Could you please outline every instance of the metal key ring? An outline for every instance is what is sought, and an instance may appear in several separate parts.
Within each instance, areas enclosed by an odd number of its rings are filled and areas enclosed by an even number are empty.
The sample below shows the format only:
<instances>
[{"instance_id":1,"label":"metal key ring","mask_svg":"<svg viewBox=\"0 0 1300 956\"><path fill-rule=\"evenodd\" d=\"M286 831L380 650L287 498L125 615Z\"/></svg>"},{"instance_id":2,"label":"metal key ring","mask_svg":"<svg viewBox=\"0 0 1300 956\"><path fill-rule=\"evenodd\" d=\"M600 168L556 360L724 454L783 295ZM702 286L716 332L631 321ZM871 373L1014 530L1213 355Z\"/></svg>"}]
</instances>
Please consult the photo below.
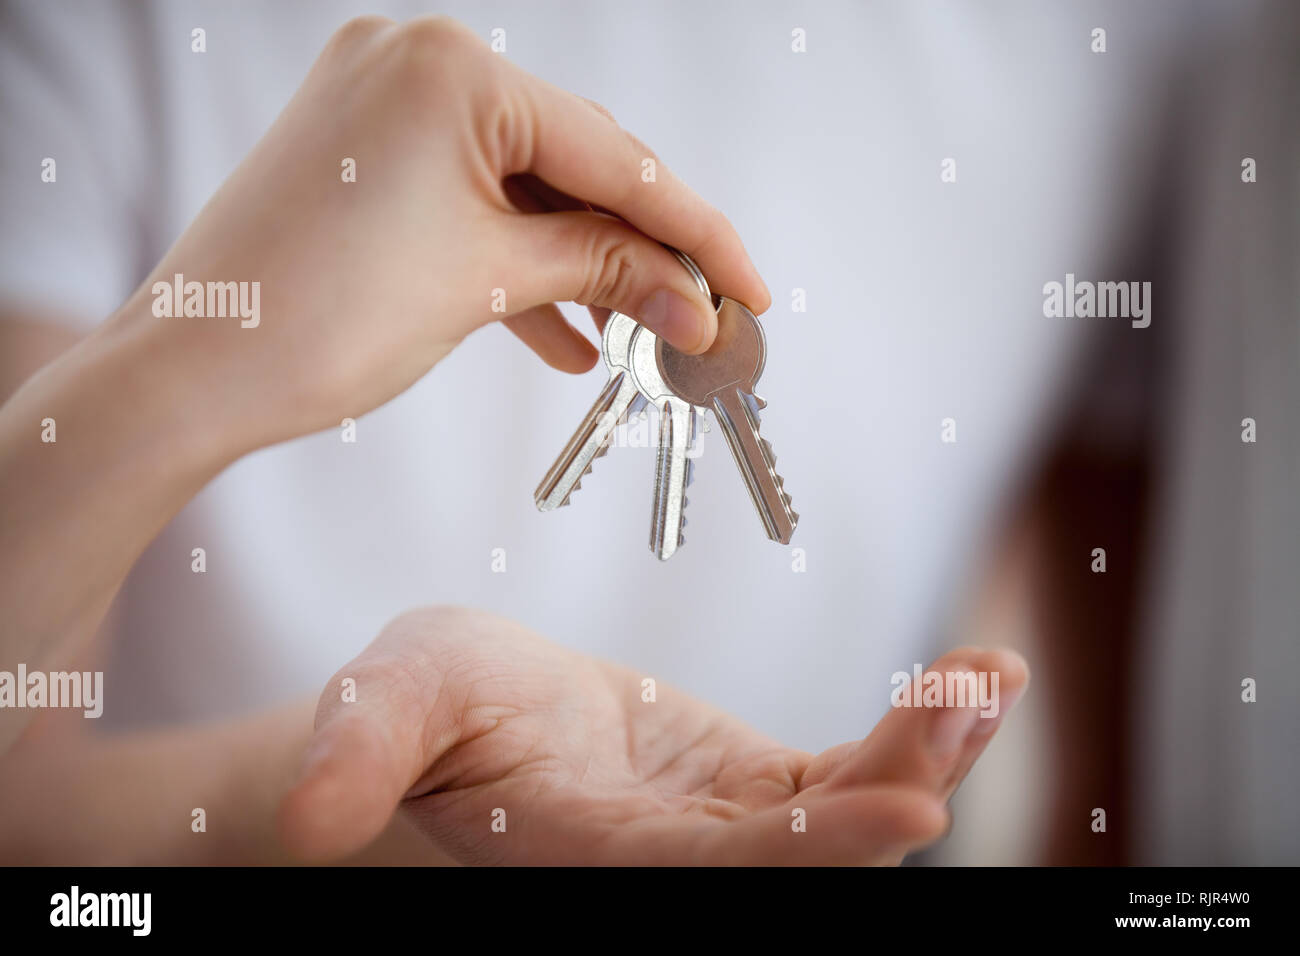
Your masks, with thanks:
<instances>
[{"instance_id":1,"label":"metal key ring","mask_svg":"<svg viewBox=\"0 0 1300 956\"><path fill-rule=\"evenodd\" d=\"M685 253L673 247L663 244L665 248L672 252L683 265L692 275L701 291L707 300L713 303L713 297L707 281L697 264Z\"/></svg>"},{"instance_id":2,"label":"metal key ring","mask_svg":"<svg viewBox=\"0 0 1300 956\"><path fill-rule=\"evenodd\" d=\"M673 247L663 244L665 248L672 252L695 279L698 286L705 296L712 304L715 309L720 309L722 304L722 297L712 294L707 281L698 265L685 253ZM765 363L764 359L764 363L759 365L756 377L761 374Z\"/></svg>"}]
</instances>

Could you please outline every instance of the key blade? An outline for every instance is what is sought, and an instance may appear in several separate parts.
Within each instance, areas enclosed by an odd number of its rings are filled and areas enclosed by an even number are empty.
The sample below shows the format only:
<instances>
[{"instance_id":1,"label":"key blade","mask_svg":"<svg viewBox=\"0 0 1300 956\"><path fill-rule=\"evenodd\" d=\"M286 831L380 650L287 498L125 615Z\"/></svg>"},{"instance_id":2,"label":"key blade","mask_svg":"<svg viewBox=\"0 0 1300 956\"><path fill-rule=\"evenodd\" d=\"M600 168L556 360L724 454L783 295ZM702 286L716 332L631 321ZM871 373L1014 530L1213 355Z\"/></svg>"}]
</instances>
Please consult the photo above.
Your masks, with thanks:
<instances>
[{"instance_id":1,"label":"key blade","mask_svg":"<svg viewBox=\"0 0 1300 956\"><path fill-rule=\"evenodd\" d=\"M660 427L656 458L656 473L652 500L650 548L662 562L668 560L684 542L682 530L685 523L686 489L692 477L692 462L686 457L694 437L694 410L686 403L673 399L666 399L657 404L660 416Z\"/></svg>"},{"instance_id":2,"label":"key blade","mask_svg":"<svg viewBox=\"0 0 1300 956\"><path fill-rule=\"evenodd\" d=\"M581 479L591 471L594 461L608 450L608 441L615 427L626 418L629 408L638 394L637 387L627 372L621 371L612 376L562 451L535 490L534 499L538 510L544 512L566 505L572 493L580 487Z\"/></svg>"},{"instance_id":3,"label":"key blade","mask_svg":"<svg viewBox=\"0 0 1300 956\"><path fill-rule=\"evenodd\" d=\"M745 392L735 388L727 388L713 397L712 407L769 539L788 545L797 526L798 516L793 510L790 496L785 492L783 479L775 471L775 455L769 443L761 437L758 417Z\"/></svg>"}]
</instances>

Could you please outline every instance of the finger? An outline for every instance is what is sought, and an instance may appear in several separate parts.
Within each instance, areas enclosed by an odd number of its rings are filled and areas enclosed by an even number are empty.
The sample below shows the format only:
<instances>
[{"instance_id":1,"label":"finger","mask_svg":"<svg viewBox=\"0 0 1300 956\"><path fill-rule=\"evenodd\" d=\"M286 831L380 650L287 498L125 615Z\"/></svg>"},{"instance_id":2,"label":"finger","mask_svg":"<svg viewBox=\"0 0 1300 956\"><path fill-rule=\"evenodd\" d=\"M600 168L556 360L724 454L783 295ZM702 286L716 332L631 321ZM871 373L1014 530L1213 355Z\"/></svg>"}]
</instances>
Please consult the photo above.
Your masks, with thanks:
<instances>
[{"instance_id":1,"label":"finger","mask_svg":"<svg viewBox=\"0 0 1300 956\"><path fill-rule=\"evenodd\" d=\"M618 126L618 121L612 112L602 104L594 100L584 97L579 94L575 94L585 103L614 124ZM616 215L610 210L597 204L587 203L586 206L594 211L604 213L610 215ZM593 313L593 318L597 318L598 324L603 328L603 324L607 315L603 318L598 318Z\"/></svg>"},{"instance_id":2,"label":"finger","mask_svg":"<svg viewBox=\"0 0 1300 956\"><path fill-rule=\"evenodd\" d=\"M610 309L601 306L589 305L587 309L593 321L598 332L603 333L606 324L611 313Z\"/></svg>"},{"instance_id":3,"label":"finger","mask_svg":"<svg viewBox=\"0 0 1300 956\"><path fill-rule=\"evenodd\" d=\"M403 618L390 625L371 646L329 682L318 707L315 730L298 781L281 803L276 825L284 846L302 860L334 860L367 846L387 825L400 801L433 761L457 742L460 731L451 693L441 693L445 685L439 667L403 630ZM346 703L339 689L344 678L355 680L355 699Z\"/></svg>"},{"instance_id":4,"label":"finger","mask_svg":"<svg viewBox=\"0 0 1300 956\"><path fill-rule=\"evenodd\" d=\"M968 772L1005 716L1022 694L1028 680L1028 667L1019 655L1009 651L985 652L965 647L946 655L926 671L943 676L961 674L986 675L991 698L987 710L976 703L965 707L894 707L870 734L842 762L827 781L830 786L855 786L867 781L889 780L924 785L946 800Z\"/></svg>"},{"instance_id":5,"label":"finger","mask_svg":"<svg viewBox=\"0 0 1300 956\"><path fill-rule=\"evenodd\" d=\"M547 303L507 317L502 323L550 366L564 372L581 373L590 370L599 358L598 350L566 320L556 305Z\"/></svg>"},{"instance_id":6,"label":"finger","mask_svg":"<svg viewBox=\"0 0 1300 956\"><path fill-rule=\"evenodd\" d=\"M969 673L986 675L987 707L977 700L968 700L967 706L928 707L893 707L866 739L848 748L836 748L813 760L803 778L803 786L814 786L822 782L832 788L861 786L870 783L892 782L921 787L946 800L982 752L1002 720L1023 693L1029 678L1026 662L1017 654L1008 650L986 651L962 648L936 661L926 672L945 676ZM902 692L911 700L910 683Z\"/></svg>"},{"instance_id":7,"label":"finger","mask_svg":"<svg viewBox=\"0 0 1300 956\"><path fill-rule=\"evenodd\" d=\"M613 113L602 104L596 101L580 95L581 94L574 94L585 103L607 119L617 125L617 121Z\"/></svg>"},{"instance_id":8,"label":"finger","mask_svg":"<svg viewBox=\"0 0 1300 956\"><path fill-rule=\"evenodd\" d=\"M800 780L801 789L820 785L858 757L880 746L882 739L893 740L914 723L924 725L924 712L892 707L864 739L842 743L818 754L811 760ZM981 652L974 648L964 647L950 651L932 663L926 672L946 673L966 669Z\"/></svg>"},{"instance_id":9,"label":"finger","mask_svg":"<svg viewBox=\"0 0 1300 956\"><path fill-rule=\"evenodd\" d=\"M643 143L572 94L518 70L516 76L531 105L533 122L528 126L528 140L519 151L518 168L506 172L532 172L556 189L608 209L648 235L684 251L698 263L715 292L735 298L759 314L770 305L771 297L730 222L676 177Z\"/></svg>"},{"instance_id":10,"label":"finger","mask_svg":"<svg viewBox=\"0 0 1300 956\"><path fill-rule=\"evenodd\" d=\"M715 828L699 846L697 861L705 865L749 866L754 865L880 865L896 863L903 856L937 840L948 830L949 816L944 804L922 789L899 786L871 786L798 795L793 802Z\"/></svg>"},{"instance_id":11,"label":"finger","mask_svg":"<svg viewBox=\"0 0 1300 956\"><path fill-rule=\"evenodd\" d=\"M507 198L524 213L541 213L565 210L569 211L587 209L592 211L590 205L558 191L531 174L509 176L502 182ZM597 306L588 306L587 310L591 316L598 332L602 332L610 314L610 309ZM584 100L594 108L613 119L600 104ZM590 362L578 371L584 371L592 367ZM573 369L563 368L567 372Z\"/></svg>"},{"instance_id":12,"label":"finger","mask_svg":"<svg viewBox=\"0 0 1300 956\"><path fill-rule=\"evenodd\" d=\"M777 807L728 819L705 813L675 813L613 818L594 828L590 814L548 812L539 819L548 841L558 848L553 859L531 861L570 865L595 862L604 865L676 866L823 865L895 864L905 855L942 837L949 827L949 814L943 802L924 790L894 784L803 793ZM516 839L536 825L525 812L511 827Z\"/></svg>"},{"instance_id":13,"label":"finger","mask_svg":"<svg viewBox=\"0 0 1300 956\"><path fill-rule=\"evenodd\" d=\"M520 212L537 213L566 211L571 212L586 209L593 211L588 203L555 189L530 174L506 177L502 183L507 198ZM542 355L546 362L563 371L588 371L594 359L578 368L576 363L585 360L585 352L581 359L570 353L563 367ZM601 306L586 307L598 332L604 332L604 326L610 318L610 310ZM584 100L607 117L609 113L599 104ZM559 338L558 330L554 330L552 336ZM570 324L568 328L577 333ZM507 325L514 326L507 320ZM599 351L594 357L599 358Z\"/></svg>"},{"instance_id":14,"label":"finger","mask_svg":"<svg viewBox=\"0 0 1300 956\"><path fill-rule=\"evenodd\" d=\"M528 308L543 303L569 300L616 310L632 317L682 351L697 353L709 347L716 333L716 311L675 256L658 243L617 219L591 212L558 212L549 214L514 218L505 232L513 246L507 260L516 264L517 283L509 291L511 301Z\"/></svg>"}]
</instances>

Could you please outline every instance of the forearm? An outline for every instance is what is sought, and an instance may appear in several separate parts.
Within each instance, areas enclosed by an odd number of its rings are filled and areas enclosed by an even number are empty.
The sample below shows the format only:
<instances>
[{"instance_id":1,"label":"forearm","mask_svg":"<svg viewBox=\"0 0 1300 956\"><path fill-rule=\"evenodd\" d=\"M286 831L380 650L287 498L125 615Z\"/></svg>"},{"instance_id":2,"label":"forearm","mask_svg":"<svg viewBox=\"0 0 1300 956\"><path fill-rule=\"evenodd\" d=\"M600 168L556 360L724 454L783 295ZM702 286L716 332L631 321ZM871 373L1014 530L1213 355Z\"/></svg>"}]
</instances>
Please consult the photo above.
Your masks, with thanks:
<instances>
[{"instance_id":1,"label":"forearm","mask_svg":"<svg viewBox=\"0 0 1300 956\"><path fill-rule=\"evenodd\" d=\"M203 384L179 357L180 338L157 336L148 324L123 315L113 319L25 382L0 409L0 597L5 613L0 630L0 671L16 672L19 662L30 671L60 670L93 633L133 563L168 520L237 454L230 432L204 406ZM0 708L0 754L16 740L30 709Z\"/></svg>"},{"instance_id":2,"label":"forearm","mask_svg":"<svg viewBox=\"0 0 1300 956\"><path fill-rule=\"evenodd\" d=\"M77 865L224 864L291 864L275 835L275 813L299 770L312 727L314 703L305 701L233 722L100 739L82 732L26 736L0 763L0 863ZM400 820L352 863L442 863L446 860ZM195 810L202 809L203 830L197 829Z\"/></svg>"},{"instance_id":3,"label":"forearm","mask_svg":"<svg viewBox=\"0 0 1300 956\"><path fill-rule=\"evenodd\" d=\"M0 859L7 863L85 865L118 864L280 862L271 825L278 795L288 786L311 727L311 704L303 702L233 723L102 738L87 732L28 734L0 763ZM195 830L195 810L203 810L205 832Z\"/></svg>"}]
</instances>

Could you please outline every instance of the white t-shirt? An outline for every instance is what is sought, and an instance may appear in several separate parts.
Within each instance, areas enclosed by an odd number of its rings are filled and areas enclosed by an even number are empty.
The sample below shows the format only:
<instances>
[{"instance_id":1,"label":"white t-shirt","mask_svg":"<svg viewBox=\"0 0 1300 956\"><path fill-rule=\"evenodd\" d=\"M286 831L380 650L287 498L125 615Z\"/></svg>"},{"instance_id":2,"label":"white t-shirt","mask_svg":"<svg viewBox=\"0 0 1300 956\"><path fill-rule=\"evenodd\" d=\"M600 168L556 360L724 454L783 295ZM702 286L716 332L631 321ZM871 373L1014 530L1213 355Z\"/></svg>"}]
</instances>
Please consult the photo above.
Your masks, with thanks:
<instances>
[{"instance_id":1,"label":"white t-shirt","mask_svg":"<svg viewBox=\"0 0 1300 956\"><path fill-rule=\"evenodd\" d=\"M1131 198L1158 174L1162 81L1178 42L1165 18L1109 10L1109 52L1092 53L1093 15L1030 5L832 3L797 9L681 3L508 4L489 10L467 3L376 5L399 20L423 12L451 13L485 38L501 27L510 59L554 83L601 102L734 222L775 297L768 316L764 427L802 520L790 549L767 542L717 429L702 436L684 549L663 565L647 550L652 451L614 447L562 512L537 514L531 491L603 383L603 371L570 378L548 369L501 327L477 333L406 394L359 420L355 444L330 431L256 453L219 476L166 529L133 571L122 598L122 636L110 674L106 722L127 726L238 713L319 688L399 611L431 602L480 606L520 620L558 642L627 664L724 707L783 741L814 751L866 732L887 708L890 676L953 642L949 619L986 556L1000 510L1060 411L1069 371L1091 332L1087 321L1043 317L1043 284L1069 274L1107 280L1113 250L1131 224ZM0 151L0 295L70 313L89 329L125 298L279 113L334 29L365 6L347 3L31 3L6 8L0 50L4 136ZM57 183L41 183L42 158L57 159ZM207 573L191 572L192 548L206 549ZM191 52L193 28L206 30L206 53ZM956 443L941 441L944 419L956 422ZM793 30L805 30L806 53L792 50Z\"/></svg>"}]
</instances>

